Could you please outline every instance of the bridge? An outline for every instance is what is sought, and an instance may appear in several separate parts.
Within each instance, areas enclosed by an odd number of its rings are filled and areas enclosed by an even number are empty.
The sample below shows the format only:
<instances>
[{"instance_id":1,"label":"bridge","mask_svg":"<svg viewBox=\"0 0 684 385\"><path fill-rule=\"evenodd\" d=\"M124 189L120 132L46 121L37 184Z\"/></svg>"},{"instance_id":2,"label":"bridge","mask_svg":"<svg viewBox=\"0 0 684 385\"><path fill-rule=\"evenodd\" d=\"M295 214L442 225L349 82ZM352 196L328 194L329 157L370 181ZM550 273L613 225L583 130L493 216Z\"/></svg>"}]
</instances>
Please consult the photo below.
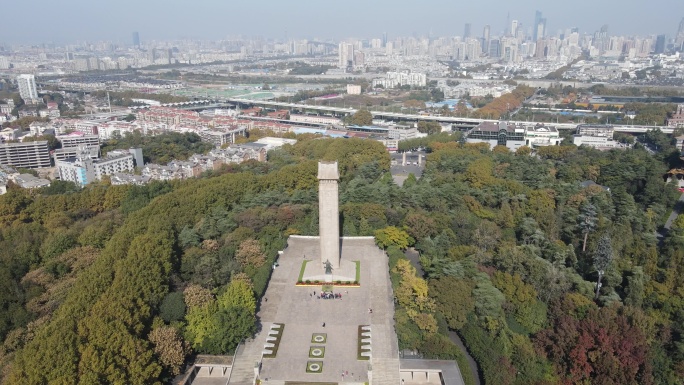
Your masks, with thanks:
<instances>
[{"instance_id":1,"label":"bridge","mask_svg":"<svg viewBox=\"0 0 684 385\"><path fill-rule=\"evenodd\" d=\"M369 111L374 118L382 118L394 120L419 121L433 121L441 123L447 123L465 126L475 126L483 122L497 122L497 120L427 115L410 114L381 111ZM226 102L243 104L244 105L253 105L301 110L318 111L326 113L332 113L336 115L352 115L358 111L357 109L294 103L234 98L225 99ZM658 126L613 125L615 132L634 133L645 133L650 130L659 129L664 133L671 135L674 129ZM553 127L559 130L574 130L578 127L576 123L547 123L542 124ZM518 121L514 122L529 125L535 125L540 122Z\"/></svg>"}]
</instances>

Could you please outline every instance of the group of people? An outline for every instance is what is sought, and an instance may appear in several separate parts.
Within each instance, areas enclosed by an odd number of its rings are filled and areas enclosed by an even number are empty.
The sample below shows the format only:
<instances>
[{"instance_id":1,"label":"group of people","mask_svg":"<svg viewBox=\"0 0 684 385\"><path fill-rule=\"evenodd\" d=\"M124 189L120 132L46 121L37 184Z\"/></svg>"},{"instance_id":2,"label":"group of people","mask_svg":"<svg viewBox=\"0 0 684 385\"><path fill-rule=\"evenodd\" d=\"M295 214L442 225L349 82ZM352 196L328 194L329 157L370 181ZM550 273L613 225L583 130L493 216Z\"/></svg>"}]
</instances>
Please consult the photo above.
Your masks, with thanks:
<instances>
[{"instance_id":1,"label":"group of people","mask_svg":"<svg viewBox=\"0 0 684 385\"><path fill-rule=\"evenodd\" d=\"M314 290L313 295L318 299L342 299L342 294L340 293L326 292L321 292L317 295L315 291Z\"/></svg>"}]
</instances>

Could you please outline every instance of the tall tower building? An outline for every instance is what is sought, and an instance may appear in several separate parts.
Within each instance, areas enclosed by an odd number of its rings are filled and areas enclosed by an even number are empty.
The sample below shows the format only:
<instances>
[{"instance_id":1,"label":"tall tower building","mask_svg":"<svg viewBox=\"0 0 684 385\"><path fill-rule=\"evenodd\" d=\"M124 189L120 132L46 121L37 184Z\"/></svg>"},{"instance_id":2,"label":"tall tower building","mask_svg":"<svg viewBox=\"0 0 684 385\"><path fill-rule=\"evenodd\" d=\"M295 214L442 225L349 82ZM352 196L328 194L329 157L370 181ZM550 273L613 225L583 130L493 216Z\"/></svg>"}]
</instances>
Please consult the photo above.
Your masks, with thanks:
<instances>
[{"instance_id":1,"label":"tall tower building","mask_svg":"<svg viewBox=\"0 0 684 385\"><path fill-rule=\"evenodd\" d=\"M464 40L471 37L471 23L466 23L464 29L464 34L463 36Z\"/></svg>"},{"instance_id":2,"label":"tall tower building","mask_svg":"<svg viewBox=\"0 0 684 385\"><path fill-rule=\"evenodd\" d=\"M538 37L538 27L542 20L542 12L537 10L535 13L535 17L533 27L533 41L537 41L540 37L539 35Z\"/></svg>"},{"instance_id":3,"label":"tall tower building","mask_svg":"<svg viewBox=\"0 0 684 385\"><path fill-rule=\"evenodd\" d=\"M510 28L511 28L510 33L511 36L517 36L518 26L519 23L518 20L512 20Z\"/></svg>"},{"instance_id":4,"label":"tall tower building","mask_svg":"<svg viewBox=\"0 0 684 385\"><path fill-rule=\"evenodd\" d=\"M140 39L139 34L136 30L136 32L133 32L132 36L133 46L137 48L141 47L140 46Z\"/></svg>"},{"instance_id":5,"label":"tall tower building","mask_svg":"<svg viewBox=\"0 0 684 385\"><path fill-rule=\"evenodd\" d=\"M667 37L663 34L664 35L658 35L656 41L654 52L656 54L661 54L665 52L666 38Z\"/></svg>"},{"instance_id":6,"label":"tall tower building","mask_svg":"<svg viewBox=\"0 0 684 385\"><path fill-rule=\"evenodd\" d=\"M680 50L684 48L684 18L681 19L679 26L677 36L675 39L675 50Z\"/></svg>"},{"instance_id":7,"label":"tall tower building","mask_svg":"<svg viewBox=\"0 0 684 385\"><path fill-rule=\"evenodd\" d=\"M337 161L320 161L318 164L319 196L319 216L320 254L321 262L325 264L329 263L334 270L340 268L340 239L339 216L338 185L339 178L338 165Z\"/></svg>"},{"instance_id":8,"label":"tall tower building","mask_svg":"<svg viewBox=\"0 0 684 385\"><path fill-rule=\"evenodd\" d=\"M34 75L28 74L22 74L17 77L17 82L21 98L28 104L32 104L33 102L38 100L38 97Z\"/></svg>"},{"instance_id":9,"label":"tall tower building","mask_svg":"<svg viewBox=\"0 0 684 385\"><path fill-rule=\"evenodd\" d=\"M489 52L490 32L490 27L491 26L487 25L484 28L482 42L482 51L485 52Z\"/></svg>"}]
</instances>

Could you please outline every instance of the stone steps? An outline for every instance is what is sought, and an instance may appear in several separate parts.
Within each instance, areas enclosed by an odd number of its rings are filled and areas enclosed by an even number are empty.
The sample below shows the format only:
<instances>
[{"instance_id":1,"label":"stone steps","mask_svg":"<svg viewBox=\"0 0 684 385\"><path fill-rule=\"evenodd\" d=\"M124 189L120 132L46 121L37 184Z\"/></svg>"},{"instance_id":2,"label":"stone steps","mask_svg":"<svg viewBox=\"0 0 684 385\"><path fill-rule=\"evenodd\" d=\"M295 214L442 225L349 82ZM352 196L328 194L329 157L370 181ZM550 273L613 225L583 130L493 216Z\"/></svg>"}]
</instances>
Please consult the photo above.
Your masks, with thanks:
<instances>
[{"instance_id":1,"label":"stone steps","mask_svg":"<svg viewBox=\"0 0 684 385\"><path fill-rule=\"evenodd\" d=\"M372 376L371 385L400 385L400 364L398 358L371 358L372 370Z\"/></svg>"}]
</instances>

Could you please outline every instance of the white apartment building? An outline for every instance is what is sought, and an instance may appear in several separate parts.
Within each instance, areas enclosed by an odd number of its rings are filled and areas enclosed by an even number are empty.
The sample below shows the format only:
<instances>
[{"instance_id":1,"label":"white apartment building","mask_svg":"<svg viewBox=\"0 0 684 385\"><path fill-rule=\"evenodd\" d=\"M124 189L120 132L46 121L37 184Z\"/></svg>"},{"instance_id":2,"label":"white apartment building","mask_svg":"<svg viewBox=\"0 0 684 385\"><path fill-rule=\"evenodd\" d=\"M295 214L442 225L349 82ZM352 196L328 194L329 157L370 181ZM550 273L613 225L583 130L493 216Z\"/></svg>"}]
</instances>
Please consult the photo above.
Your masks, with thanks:
<instances>
[{"instance_id":1,"label":"white apartment building","mask_svg":"<svg viewBox=\"0 0 684 385\"><path fill-rule=\"evenodd\" d=\"M0 56L0 69L9 69L10 67L10 63L8 58L4 56Z\"/></svg>"},{"instance_id":2,"label":"white apartment building","mask_svg":"<svg viewBox=\"0 0 684 385\"><path fill-rule=\"evenodd\" d=\"M416 127L412 127L400 126L395 125L389 127L388 132L388 139L395 139L399 141L407 140L415 138L418 136L418 131Z\"/></svg>"},{"instance_id":3,"label":"white apartment building","mask_svg":"<svg viewBox=\"0 0 684 385\"><path fill-rule=\"evenodd\" d=\"M24 74L17 76L17 82L21 98L28 104L32 104L33 102L38 100L38 96L37 91L34 75L28 74Z\"/></svg>"},{"instance_id":4,"label":"white apartment building","mask_svg":"<svg viewBox=\"0 0 684 385\"><path fill-rule=\"evenodd\" d=\"M617 142L611 138L603 136L573 135L573 144L579 146L583 145L596 148L613 148L617 146Z\"/></svg>"},{"instance_id":5,"label":"white apartment building","mask_svg":"<svg viewBox=\"0 0 684 385\"><path fill-rule=\"evenodd\" d=\"M412 86L422 87L426 86L427 82L426 74L422 73L412 72L387 72L385 79L381 78L373 79L372 85L375 87L380 85L386 88L393 88L407 85Z\"/></svg>"},{"instance_id":6,"label":"white apartment building","mask_svg":"<svg viewBox=\"0 0 684 385\"><path fill-rule=\"evenodd\" d=\"M103 176L134 170L133 154L119 154L100 159L92 159L87 151L83 151L78 157L61 160L56 160L56 166L60 179L64 181L70 181L82 187L97 180L101 180Z\"/></svg>"}]
</instances>

